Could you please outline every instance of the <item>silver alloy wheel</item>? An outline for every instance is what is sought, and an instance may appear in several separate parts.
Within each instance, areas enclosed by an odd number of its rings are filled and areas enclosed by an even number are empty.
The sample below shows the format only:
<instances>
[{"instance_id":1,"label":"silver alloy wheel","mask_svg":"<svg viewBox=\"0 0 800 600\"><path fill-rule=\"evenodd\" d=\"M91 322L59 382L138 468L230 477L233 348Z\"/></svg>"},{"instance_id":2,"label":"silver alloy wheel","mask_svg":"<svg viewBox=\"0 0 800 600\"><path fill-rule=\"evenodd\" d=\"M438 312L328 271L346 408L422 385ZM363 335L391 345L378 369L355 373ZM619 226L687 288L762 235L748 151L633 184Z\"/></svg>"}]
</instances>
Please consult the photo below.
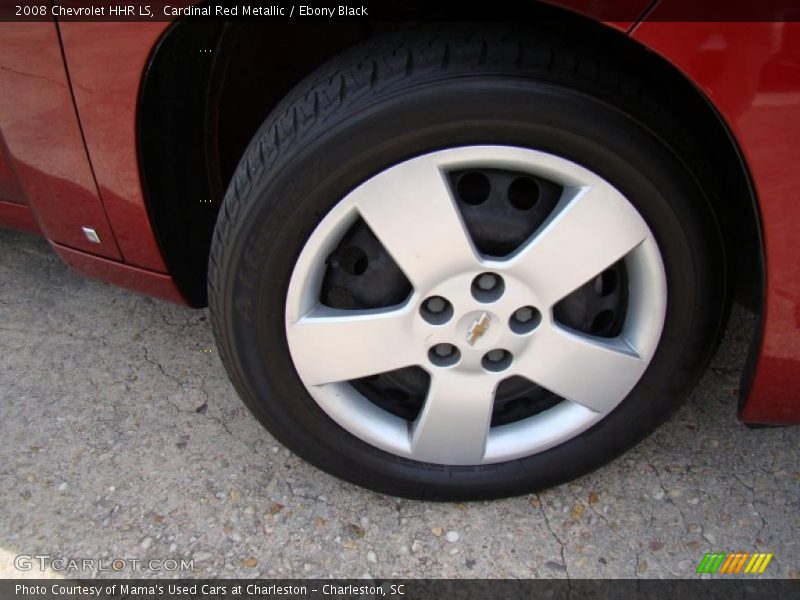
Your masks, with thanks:
<instances>
[{"instance_id":1,"label":"silver alloy wheel","mask_svg":"<svg viewBox=\"0 0 800 600\"><path fill-rule=\"evenodd\" d=\"M573 438L604 418L623 400L641 378L658 345L665 318L667 291L663 262L652 232L632 204L604 179L569 160L538 151L508 146L467 146L438 151L405 161L368 179L336 204L311 234L293 270L286 298L286 334L291 355L301 380L320 407L343 428L368 443L396 455L435 464L466 465L496 463L535 454ZM480 255L466 230L447 180L447 172L469 168L506 169L545 178L563 186L563 194L551 215L517 251L502 260ZM414 286L405 303L390 308L355 310L334 309L320 304L320 292L328 256L360 215ZM554 320L553 308L561 299L623 258L628 274L628 303L621 334L614 338L601 338L569 330ZM347 383L353 379L418 365L431 375L425 405L413 423L377 407ZM518 422L490 427L495 389L503 379L519 375L568 400ZM430 322L420 311L422 303L435 296L449 301L454 314L444 323ZM521 307L534 307L542 317L526 332L510 327L511 318ZM458 352L452 360L436 360L447 349L437 349L449 343ZM473 286L493 288L496 293L481 297ZM502 288L487 280L477 281L488 272Z\"/></svg>"}]
</instances>

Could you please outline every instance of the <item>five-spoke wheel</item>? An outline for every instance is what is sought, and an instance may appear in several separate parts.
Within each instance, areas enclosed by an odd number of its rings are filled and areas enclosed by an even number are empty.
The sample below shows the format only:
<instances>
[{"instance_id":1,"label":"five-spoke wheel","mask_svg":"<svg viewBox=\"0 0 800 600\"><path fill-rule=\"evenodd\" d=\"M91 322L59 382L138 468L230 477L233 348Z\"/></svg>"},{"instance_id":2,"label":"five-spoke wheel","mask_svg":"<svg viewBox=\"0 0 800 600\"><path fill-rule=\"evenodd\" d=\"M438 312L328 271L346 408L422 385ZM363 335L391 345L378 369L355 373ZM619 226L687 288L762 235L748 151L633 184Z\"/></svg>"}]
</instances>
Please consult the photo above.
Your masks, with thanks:
<instances>
[{"instance_id":1,"label":"five-spoke wheel","mask_svg":"<svg viewBox=\"0 0 800 600\"><path fill-rule=\"evenodd\" d=\"M265 121L241 161L219 214L210 260L209 299L220 355L243 401L279 442L329 473L382 492L426 499L488 498L536 490L575 477L608 462L652 431L686 398L715 343L726 308L724 251L704 187L673 141L675 122L663 119L667 111L634 97L641 86L636 72L545 32L443 27L381 36L329 63L303 81Z\"/></svg>"},{"instance_id":2,"label":"five-spoke wheel","mask_svg":"<svg viewBox=\"0 0 800 600\"><path fill-rule=\"evenodd\" d=\"M611 184L569 160L536 151L504 146L470 146L438 151L398 164L368 179L340 201L310 236L294 270L287 294L286 333L293 361L310 394L333 419L351 433L384 450L424 462L463 465L498 462L538 452L580 433L613 409L639 381L657 345L666 309L665 272L652 233L634 207ZM397 305L377 308L335 308L323 303L322 284L331 261L329 253L361 218L410 283L409 296ZM519 182L543 180L560 189L560 198L531 235L501 258L479 251L458 205L468 203L474 208L493 193L493 178L479 171L490 167L501 174L498 184L516 211L533 207L519 198L536 198L536 189L521 192ZM621 261L627 274L627 301L619 332L605 337L573 329L556 318L556 305L588 282L603 296L602 277ZM382 409L351 384L355 381L411 367L423 368L430 378L420 412L410 421ZM497 387L510 378L521 378L559 397L556 406L513 422L491 427ZM365 257L360 277L368 277L369 263L366 252L349 245L350 253ZM466 172L453 189L450 174Z\"/></svg>"}]
</instances>

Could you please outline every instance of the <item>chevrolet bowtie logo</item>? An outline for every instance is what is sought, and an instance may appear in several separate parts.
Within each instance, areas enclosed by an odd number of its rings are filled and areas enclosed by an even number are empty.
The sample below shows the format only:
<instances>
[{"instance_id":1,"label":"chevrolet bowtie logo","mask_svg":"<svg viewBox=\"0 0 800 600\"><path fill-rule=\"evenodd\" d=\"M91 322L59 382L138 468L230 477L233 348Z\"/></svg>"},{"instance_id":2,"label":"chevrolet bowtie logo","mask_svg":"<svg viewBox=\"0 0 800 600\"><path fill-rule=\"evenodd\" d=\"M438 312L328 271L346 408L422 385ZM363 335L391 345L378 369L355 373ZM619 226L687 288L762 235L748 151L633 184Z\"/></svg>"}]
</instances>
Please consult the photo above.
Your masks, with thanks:
<instances>
[{"instance_id":1,"label":"chevrolet bowtie logo","mask_svg":"<svg viewBox=\"0 0 800 600\"><path fill-rule=\"evenodd\" d=\"M484 311L480 316L479 315L470 326L467 333L466 341L472 346L484 335L491 325L491 317Z\"/></svg>"}]
</instances>

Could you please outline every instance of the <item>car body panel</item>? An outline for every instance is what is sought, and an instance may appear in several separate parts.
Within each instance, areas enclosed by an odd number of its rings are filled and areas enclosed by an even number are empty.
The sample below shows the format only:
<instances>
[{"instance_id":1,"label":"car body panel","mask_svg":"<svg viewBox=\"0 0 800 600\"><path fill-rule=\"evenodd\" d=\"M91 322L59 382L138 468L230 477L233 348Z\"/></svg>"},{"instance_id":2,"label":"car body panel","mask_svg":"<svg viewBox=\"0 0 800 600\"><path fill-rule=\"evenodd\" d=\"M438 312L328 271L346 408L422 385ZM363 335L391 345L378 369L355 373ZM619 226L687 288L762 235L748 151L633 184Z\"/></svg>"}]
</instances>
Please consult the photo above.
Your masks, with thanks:
<instances>
[{"instance_id":1,"label":"car body panel","mask_svg":"<svg viewBox=\"0 0 800 600\"><path fill-rule=\"evenodd\" d=\"M147 295L159 297L177 303L184 303L183 297L170 276L137 267L76 250L51 241L52 247L61 259L72 268L87 276L140 292Z\"/></svg>"},{"instance_id":2,"label":"car body panel","mask_svg":"<svg viewBox=\"0 0 800 600\"><path fill-rule=\"evenodd\" d=\"M9 151L2 132L0 132L0 201L10 203L25 205L27 204L27 200L15 171L13 164L13 159Z\"/></svg>"},{"instance_id":3,"label":"car body panel","mask_svg":"<svg viewBox=\"0 0 800 600\"><path fill-rule=\"evenodd\" d=\"M5 165L0 151L0 187L10 198L0 198L0 225L32 230L39 228L70 267L90 276L178 302L185 301L165 268L148 215L139 169L136 123L140 87L151 54L170 23L98 23L76 22L61 23L61 39L70 75L64 70L56 27L51 22L0 24L1 63L0 87L16 90L16 102L24 105L29 94L35 97L31 106L20 108L6 102L0 105L0 133L9 145ZM676 0L661 0L654 9L649 0L625 0L623 10L608 12L608 3L585 0L552 0L554 4L600 20L665 58L688 77L718 110L741 149L758 195L766 253L766 295L762 337L750 396L741 409L740 419L760 423L800 423L800 265L796 259L800 211L791 192L800 182L793 155L800 149L800 75L797 71L800 37L799 23L667 22L658 13ZM103 246L94 245L77 235L76 226L86 220L97 222ZM44 48L35 61L25 60L35 46ZM55 166L50 156L53 150L59 158ZM648 10L644 24L636 22ZM68 81L72 79L73 102Z\"/></svg>"},{"instance_id":4,"label":"car body panel","mask_svg":"<svg viewBox=\"0 0 800 600\"><path fill-rule=\"evenodd\" d=\"M660 10L667 10L667 5L656 9L649 20L633 30L633 38L658 53L680 69L712 102L727 124L736 140L751 174L761 215L766 277L763 329L759 356L748 399L739 416L745 421L760 423L800 423L800 264L800 205L797 198L800 180L797 158L800 147L800 22L670 22L661 20Z\"/></svg>"},{"instance_id":5,"label":"car body panel","mask_svg":"<svg viewBox=\"0 0 800 600\"><path fill-rule=\"evenodd\" d=\"M76 114L56 28L49 22L2 22L0 26L2 49L0 55L0 127L21 192L37 216L40 227L47 238L63 245L117 260L122 259L98 193L81 135L80 125ZM101 243L89 242L81 227L95 229Z\"/></svg>"},{"instance_id":6,"label":"car body panel","mask_svg":"<svg viewBox=\"0 0 800 600\"><path fill-rule=\"evenodd\" d=\"M166 274L167 269L155 238L147 212L139 169L136 127L136 116L140 85L152 50L168 24L163 22L74 22L60 23L62 43L73 86L76 105L101 197L117 239L125 263Z\"/></svg>"},{"instance_id":7,"label":"car body panel","mask_svg":"<svg viewBox=\"0 0 800 600\"><path fill-rule=\"evenodd\" d=\"M41 234L41 230L30 207L25 204L4 201L0 199L0 227L19 230L37 234Z\"/></svg>"},{"instance_id":8,"label":"car body panel","mask_svg":"<svg viewBox=\"0 0 800 600\"><path fill-rule=\"evenodd\" d=\"M40 229L33 212L27 202L27 198L15 170L12 157L7 147L2 131L0 131L0 224L10 228L36 233L41 233Z\"/></svg>"},{"instance_id":9,"label":"car body panel","mask_svg":"<svg viewBox=\"0 0 800 600\"><path fill-rule=\"evenodd\" d=\"M652 0L545 0L547 3L590 18L623 32L628 32L634 27L640 18L652 4Z\"/></svg>"}]
</instances>

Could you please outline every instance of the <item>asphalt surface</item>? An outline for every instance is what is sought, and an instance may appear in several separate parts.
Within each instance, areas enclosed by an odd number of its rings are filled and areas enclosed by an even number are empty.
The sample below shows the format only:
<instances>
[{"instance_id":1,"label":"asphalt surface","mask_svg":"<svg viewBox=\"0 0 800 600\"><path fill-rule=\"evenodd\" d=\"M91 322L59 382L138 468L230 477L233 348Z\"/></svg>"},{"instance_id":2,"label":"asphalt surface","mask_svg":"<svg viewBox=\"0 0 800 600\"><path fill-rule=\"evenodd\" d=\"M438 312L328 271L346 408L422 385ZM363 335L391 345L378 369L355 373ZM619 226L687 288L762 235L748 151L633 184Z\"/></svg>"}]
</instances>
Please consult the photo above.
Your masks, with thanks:
<instances>
[{"instance_id":1,"label":"asphalt surface","mask_svg":"<svg viewBox=\"0 0 800 600\"><path fill-rule=\"evenodd\" d=\"M706 551L765 551L775 555L764 576L800 577L800 428L748 430L735 420L739 374L755 319L735 308L724 342L711 367L691 397L669 423L631 452L591 475L540 494L499 501L462 504L417 502L378 495L330 477L289 453L265 432L239 401L216 354L206 313L141 296L75 275L57 259L43 240L23 234L0 231L0 576L110 576L110 571L79 572L54 568L21 572L13 567L18 554L71 558L115 558L194 560L194 571L137 571L128 562L122 576L403 577L696 577L694 570Z\"/></svg>"}]
</instances>

